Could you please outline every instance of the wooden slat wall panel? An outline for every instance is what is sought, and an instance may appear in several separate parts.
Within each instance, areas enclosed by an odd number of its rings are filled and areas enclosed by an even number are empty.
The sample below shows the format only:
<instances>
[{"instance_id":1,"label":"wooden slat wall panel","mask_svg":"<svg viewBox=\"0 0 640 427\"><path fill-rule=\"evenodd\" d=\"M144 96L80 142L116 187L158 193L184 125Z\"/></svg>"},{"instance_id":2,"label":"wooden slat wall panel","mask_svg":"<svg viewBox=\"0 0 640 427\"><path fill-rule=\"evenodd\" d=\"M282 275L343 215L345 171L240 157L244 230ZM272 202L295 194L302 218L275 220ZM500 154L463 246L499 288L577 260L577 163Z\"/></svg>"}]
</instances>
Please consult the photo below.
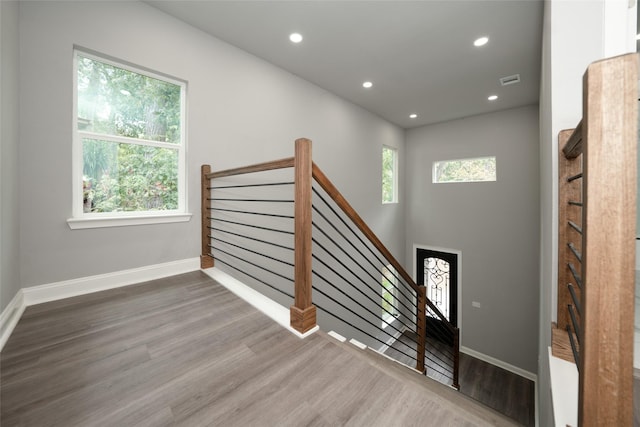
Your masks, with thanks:
<instances>
[{"instance_id":1,"label":"wooden slat wall panel","mask_svg":"<svg viewBox=\"0 0 640 427\"><path fill-rule=\"evenodd\" d=\"M582 236L567 224L569 220L577 224L582 224L582 207L569 205L569 201L582 201L582 179L567 182L568 178L581 172L582 167L580 158L567 159L563 153L563 149L573 134L573 130L564 130L559 133L558 144L559 142L558 167L559 180L558 191L559 195L558 218L558 289L557 322L558 328L564 331L567 325L571 324L567 307L572 301L567 287L567 283L576 283L568 267L570 261L579 272L581 270L580 264L567 246L568 241L574 243L578 251L582 252Z\"/></svg>"}]
</instances>

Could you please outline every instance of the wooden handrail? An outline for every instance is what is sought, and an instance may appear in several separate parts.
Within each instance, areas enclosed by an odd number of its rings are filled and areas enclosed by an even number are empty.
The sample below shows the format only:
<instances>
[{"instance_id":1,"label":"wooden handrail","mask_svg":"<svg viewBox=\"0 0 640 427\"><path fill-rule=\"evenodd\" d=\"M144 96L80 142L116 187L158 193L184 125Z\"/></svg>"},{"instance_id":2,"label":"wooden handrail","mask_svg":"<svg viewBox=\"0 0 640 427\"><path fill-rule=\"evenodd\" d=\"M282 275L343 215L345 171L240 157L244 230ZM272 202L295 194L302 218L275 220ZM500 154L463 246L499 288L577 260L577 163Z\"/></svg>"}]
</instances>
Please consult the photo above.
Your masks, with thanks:
<instances>
[{"instance_id":1,"label":"wooden handrail","mask_svg":"<svg viewBox=\"0 0 640 427\"><path fill-rule=\"evenodd\" d=\"M251 173L280 169L289 168L294 166L294 157L291 157L262 163L255 164L253 165L235 168L209 173L205 175L207 179L212 179Z\"/></svg>"},{"instance_id":2,"label":"wooden handrail","mask_svg":"<svg viewBox=\"0 0 640 427\"><path fill-rule=\"evenodd\" d=\"M320 168L314 162L312 170L314 179L331 198L336 204L373 245L384 257L413 289L417 294L419 291L419 287L404 268L395 258L364 221ZM427 298L426 301L427 305L439 318L451 332L455 332L455 327L451 324L434 304Z\"/></svg>"},{"instance_id":3,"label":"wooden handrail","mask_svg":"<svg viewBox=\"0 0 640 427\"><path fill-rule=\"evenodd\" d=\"M583 149L583 143L582 126L583 122L582 119L572 132L562 149L562 151L567 159L573 159L578 157L582 153Z\"/></svg>"}]
</instances>

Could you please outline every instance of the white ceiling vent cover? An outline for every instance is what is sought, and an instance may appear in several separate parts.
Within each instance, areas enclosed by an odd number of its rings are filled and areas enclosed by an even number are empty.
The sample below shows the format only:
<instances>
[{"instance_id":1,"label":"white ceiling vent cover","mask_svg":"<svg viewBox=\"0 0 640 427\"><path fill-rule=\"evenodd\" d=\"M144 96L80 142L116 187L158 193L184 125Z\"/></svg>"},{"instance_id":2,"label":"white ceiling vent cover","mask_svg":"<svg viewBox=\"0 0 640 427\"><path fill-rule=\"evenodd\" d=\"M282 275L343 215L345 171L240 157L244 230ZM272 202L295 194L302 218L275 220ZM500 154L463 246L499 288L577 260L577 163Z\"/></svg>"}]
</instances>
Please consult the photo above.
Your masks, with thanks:
<instances>
[{"instance_id":1,"label":"white ceiling vent cover","mask_svg":"<svg viewBox=\"0 0 640 427\"><path fill-rule=\"evenodd\" d=\"M520 75L518 74L517 74L509 76L503 77L499 79L502 86L505 86L518 83L520 82Z\"/></svg>"}]
</instances>

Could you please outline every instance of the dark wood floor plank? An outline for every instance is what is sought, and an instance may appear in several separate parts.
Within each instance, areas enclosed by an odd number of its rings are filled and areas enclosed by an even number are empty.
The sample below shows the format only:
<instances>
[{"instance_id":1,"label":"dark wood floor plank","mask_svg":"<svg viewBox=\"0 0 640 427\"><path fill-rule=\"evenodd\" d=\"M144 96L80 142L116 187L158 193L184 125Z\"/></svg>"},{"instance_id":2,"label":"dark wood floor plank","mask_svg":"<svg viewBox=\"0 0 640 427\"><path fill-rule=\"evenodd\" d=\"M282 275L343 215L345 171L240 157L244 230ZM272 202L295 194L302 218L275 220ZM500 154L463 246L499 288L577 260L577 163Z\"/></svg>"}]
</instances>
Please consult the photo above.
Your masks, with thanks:
<instances>
[{"instance_id":1,"label":"dark wood floor plank","mask_svg":"<svg viewBox=\"0 0 640 427\"><path fill-rule=\"evenodd\" d=\"M463 353L460 353L460 372L459 382L461 386L460 391L466 395L516 420L526 426L533 426L535 422L535 385L532 381ZM451 377L452 365L448 351L439 343L431 339L426 349L431 353L426 364L428 376L445 384L452 384ZM415 348L414 333L406 332L384 353L405 364L412 366L413 360L398 351L398 349L408 352L407 347ZM442 366L446 366L451 371L444 375Z\"/></svg>"}]
</instances>

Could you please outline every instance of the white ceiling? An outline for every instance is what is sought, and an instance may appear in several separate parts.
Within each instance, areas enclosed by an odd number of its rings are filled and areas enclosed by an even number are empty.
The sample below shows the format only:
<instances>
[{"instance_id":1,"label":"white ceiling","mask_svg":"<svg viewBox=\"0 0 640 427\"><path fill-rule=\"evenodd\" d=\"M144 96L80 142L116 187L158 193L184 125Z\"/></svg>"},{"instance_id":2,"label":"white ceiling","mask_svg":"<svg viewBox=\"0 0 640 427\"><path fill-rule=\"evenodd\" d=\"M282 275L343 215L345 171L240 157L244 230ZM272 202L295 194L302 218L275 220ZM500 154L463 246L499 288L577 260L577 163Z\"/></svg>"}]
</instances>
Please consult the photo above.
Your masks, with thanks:
<instances>
[{"instance_id":1,"label":"white ceiling","mask_svg":"<svg viewBox=\"0 0 640 427\"><path fill-rule=\"evenodd\" d=\"M404 128L409 128L488 112L537 103L539 96L543 0L475 1L233 1L173 1L161 0L147 3L241 49L261 58L360 106L373 113ZM519 84L501 87L499 78L518 73L522 76ZM300 32L305 39L299 44L292 44L287 37L292 32ZM473 46L474 39L487 35L490 39L489 44L479 48ZM375 85L370 89L364 89L361 83L368 79ZM500 96L497 101L489 102L486 97L493 94ZM409 113L419 114L416 119L409 119Z\"/></svg>"}]
</instances>

